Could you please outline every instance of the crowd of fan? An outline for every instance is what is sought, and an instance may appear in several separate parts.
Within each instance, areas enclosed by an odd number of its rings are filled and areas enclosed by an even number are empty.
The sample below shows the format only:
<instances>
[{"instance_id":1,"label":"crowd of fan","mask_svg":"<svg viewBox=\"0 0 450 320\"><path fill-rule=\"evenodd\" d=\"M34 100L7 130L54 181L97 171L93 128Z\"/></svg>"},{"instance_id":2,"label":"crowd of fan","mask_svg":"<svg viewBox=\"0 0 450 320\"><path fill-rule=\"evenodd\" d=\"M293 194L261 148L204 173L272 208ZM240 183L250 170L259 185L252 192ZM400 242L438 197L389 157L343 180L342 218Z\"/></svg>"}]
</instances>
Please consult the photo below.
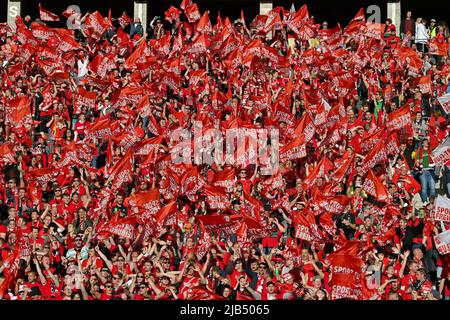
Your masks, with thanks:
<instances>
[{"instance_id":1,"label":"crowd of fan","mask_svg":"<svg viewBox=\"0 0 450 320\"><path fill-rule=\"evenodd\" d=\"M72 33L59 30L56 37L41 38L26 33L45 22L17 18L17 32L0 32L2 88L0 106L1 175L0 274L2 280L0 295L5 299L97 300L246 299L264 300L287 299L314 300L333 299L331 254L342 247L361 246L363 293L358 299L450 300L450 277L448 256L439 254L433 239L449 225L434 220L431 214L437 194L450 197L450 166L435 166L430 152L448 136L446 113L436 100L449 90L450 58L429 51L430 40L448 45L449 34L445 23L432 20L428 29L423 19L413 20L409 11L398 36L390 20L381 39L376 39L347 28L335 39L326 22L317 25L306 10L301 24L311 28L311 36L277 21L265 33L257 23L247 26L244 16L233 22L218 18L218 23L199 25L205 19L186 19L186 4L182 11L172 9L174 19L153 18L149 29L123 15L97 36L88 29L76 30L72 37L81 47L63 51L57 43ZM280 152L295 136L304 119L312 119L313 125L301 131L314 130L306 143L306 156L281 161L277 175L263 175L259 167L215 164L161 166L173 146L167 134L177 128L192 128L197 119L207 126L237 123L241 126L280 129ZM368 137L385 128L391 114L408 104L412 121L394 130L400 146L370 168L388 191L389 199L381 200L361 189L369 171L361 168L371 148L361 148ZM159 209L176 200L166 218L157 213L158 220L132 220L133 238L103 227L138 215L148 209L137 206L132 200L149 191L159 193ZM150 164L136 156L132 164L132 179L121 181L114 169L139 142L161 136L160 145ZM233 169L236 175L227 193L227 209L212 208L204 189L220 172ZM319 221L330 212L317 204L318 197L348 196L344 209L332 213L330 229ZM318 236L311 240L299 236L296 216L305 214L315 221ZM189 195L177 178L195 166L198 189ZM99 137L91 128L107 118L112 135ZM412 80L425 75L431 75L431 92L423 92ZM30 118L20 117L19 106L13 106L22 97L28 97ZM294 13L275 9L268 18L283 22L292 18ZM188 48L202 35L206 35L208 50L195 52ZM62 67L69 77L60 77L42 67L49 61ZM129 87L148 89L137 99L120 95ZM256 39L262 40L253 54L237 58ZM82 101L83 92L95 92L93 104ZM168 73L177 75L175 87L165 80ZM228 217L224 222L207 224L207 218ZM358 16L348 26L361 26L365 17ZM280 184L273 188L274 176L282 177ZM223 44L227 32L232 50ZM101 64L112 65L102 75ZM344 74L351 78L350 87L346 87ZM397 54L401 51L409 55L406 61ZM411 68L420 59L418 71ZM260 226L252 229L249 220ZM247 206L248 199L257 207Z\"/></svg>"}]
</instances>

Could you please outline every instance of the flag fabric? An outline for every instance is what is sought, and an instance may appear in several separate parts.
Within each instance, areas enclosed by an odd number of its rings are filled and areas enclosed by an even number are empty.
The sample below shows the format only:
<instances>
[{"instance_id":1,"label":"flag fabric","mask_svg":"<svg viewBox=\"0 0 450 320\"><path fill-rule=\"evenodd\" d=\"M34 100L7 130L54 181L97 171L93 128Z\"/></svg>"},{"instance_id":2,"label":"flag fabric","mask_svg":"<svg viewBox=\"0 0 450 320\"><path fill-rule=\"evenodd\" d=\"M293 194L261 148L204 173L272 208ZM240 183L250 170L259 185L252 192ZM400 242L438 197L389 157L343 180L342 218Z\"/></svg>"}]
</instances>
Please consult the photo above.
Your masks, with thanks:
<instances>
[{"instance_id":1,"label":"flag fabric","mask_svg":"<svg viewBox=\"0 0 450 320\"><path fill-rule=\"evenodd\" d=\"M362 297L361 276L364 263L362 260L346 252L342 254L331 254L328 258L330 265L331 273L332 277L330 283L331 296L333 300L343 299L356 300L360 300Z\"/></svg>"},{"instance_id":2,"label":"flag fabric","mask_svg":"<svg viewBox=\"0 0 450 320\"><path fill-rule=\"evenodd\" d=\"M210 208L213 209L220 209L224 210L230 207L231 203L229 197L224 188L220 187L207 185L204 189L204 191L206 195L206 201Z\"/></svg>"},{"instance_id":3,"label":"flag fabric","mask_svg":"<svg viewBox=\"0 0 450 320\"><path fill-rule=\"evenodd\" d=\"M118 220L112 219L98 230L98 234L105 237L105 234L113 234L119 237L131 240L135 239L137 235L136 226L136 216L130 216Z\"/></svg>"},{"instance_id":4,"label":"flag fabric","mask_svg":"<svg viewBox=\"0 0 450 320\"><path fill-rule=\"evenodd\" d=\"M450 222L450 200L445 197L438 195L435 201L434 209L432 213L433 218L438 221Z\"/></svg>"},{"instance_id":5,"label":"flag fabric","mask_svg":"<svg viewBox=\"0 0 450 320\"><path fill-rule=\"evenodd\" d=\"M362 186L362 190L371 195L375 197L378 201L382 201L386 202L391 197L385 185L383 185L381 181L377 178L372 169L369 169L365 180Z\"/></svg>"},{"instance_id":6,"label":"flag fabric","mask_svg":"<svg viewBox=\"0 0 450 320\"><path fill-rule=\"evenodd\" d=\"M42 7L41 3L39 3L39 5L40 19L43 21L52 21L50 22L56 21L60 21L60 20L59 16L43 8Z\"/></svg>"},{"instance_id":7,"label":"flag fabric","mask_svg":"<svg viewBox=\"0 0 450 320\"><path fill-rule=\"evenodd\" d=\"M292 160L299 159L303 158L307 156L306 151L305 137L303 134L298 137L294 139L280 149L280 162L284 162L288 160Z\"/></svg>"},{"instance_id":8,"label":"flag fabric","mask_svg":"<svg viewBox=\"0 0 450 320\"><path fill-rule=\"evenodd\" d=\"M445 165L450 159L450 137L447 137L441 144L432 151L432 158L435 164L441 165Z\"/></svg>"},{"instance_id":9,"label":"flag fabric","mask_svg":"<svg viewBox=\"0 0 450 320\"><path fill-rule=\"evenodd\" d=\"M133 153L131 148L111 169L111 173L109 179L112 183L111 189L116 190L124 183L129 183L133 181L133 172L132 168L133 164Z\"/></svg>"},{"instance_id":10,"label":"flag fabric","mask_svg":"<svg viewBox=\"0 0 450 320\"><path fill-rule=\"evenodd\" d=\"M436 249L437 249L440 255L446 255L450 253L450 229L449 229L433 237L436 245Z\"/></svg>"},{"instance_id":11,"label":"flag fabric","mask_svg":"<svg viewBox=\"0 0 450 320\"><path fill-rule=\"evenodd\" d=\"M442 96L437 98L438 101L440 105L444 111L447 115L450 113L450 93L446 93L446 94Z\"/></svg>"},{"instance_id":12,"label":"flag fabric","mask_svg":"<svg viewBox=\"0 0 450 320\"><path fill-rule=\"evenodd\" d=\"M432 92L432 83L431 76L429 75L425 76L418 77L415 79L411 81L411 84L412 88L417 88L424 94L431 94Z\"/></svg>"}]
</instances>

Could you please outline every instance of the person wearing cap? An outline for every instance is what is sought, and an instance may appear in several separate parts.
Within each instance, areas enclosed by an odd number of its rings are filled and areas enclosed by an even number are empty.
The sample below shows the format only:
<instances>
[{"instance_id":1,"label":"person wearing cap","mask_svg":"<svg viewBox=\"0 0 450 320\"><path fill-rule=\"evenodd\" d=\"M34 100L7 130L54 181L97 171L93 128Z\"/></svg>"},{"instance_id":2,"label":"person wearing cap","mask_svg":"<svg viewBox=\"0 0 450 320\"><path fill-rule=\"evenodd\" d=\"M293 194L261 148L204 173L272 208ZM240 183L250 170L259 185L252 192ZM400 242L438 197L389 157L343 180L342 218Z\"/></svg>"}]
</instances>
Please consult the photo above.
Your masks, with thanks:
<instances>
[{"instance_id":1,"label":"person wearing cap","mask_svg":"<svg viewBox=\"0 0 450 320\"><path fill-rule=\"evenodd\" d=\"M161 17L157 16L155 16L150 23L149 27L150 31L149 34L152 36L149 38L159 40L164 33L163 21L162 21Z\"/></svg>"},{"instance_id":2,"label":"person wearing cap","mask_svg":"<svg viewBox=\"0 0 450 320\"><path fill-rule=\"evenodd\" d=\"M386 30L387 30L387 34L386 45L388 45L390 49L400 48L402 43L400 37L398 37L396 33L396 29L395 25L391 24Z\"/></svg>"},{"instance_id":3,"label":"person wearing cap","mask_svg":"<svg viewBox=\"0 0 450 320\"><path fill-rule=\"evenodd\" d=\"M438 27L435 19L431 19L430 21L430 25L427 30L428 33L430 37L430 39L434 39L437 36L439 28Z\"/></svg>"}]
</instances>

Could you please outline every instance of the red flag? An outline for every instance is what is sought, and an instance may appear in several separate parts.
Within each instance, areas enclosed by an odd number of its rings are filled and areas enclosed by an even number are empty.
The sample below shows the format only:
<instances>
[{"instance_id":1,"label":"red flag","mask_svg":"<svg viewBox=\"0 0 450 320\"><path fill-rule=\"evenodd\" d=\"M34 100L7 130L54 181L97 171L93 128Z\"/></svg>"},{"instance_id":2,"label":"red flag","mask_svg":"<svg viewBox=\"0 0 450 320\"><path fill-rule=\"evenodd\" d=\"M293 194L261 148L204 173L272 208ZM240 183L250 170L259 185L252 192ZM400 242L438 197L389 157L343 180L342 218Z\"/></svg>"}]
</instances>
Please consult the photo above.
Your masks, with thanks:
<instances>
[{"instance_id":1,"label":"red flag","mask_svg":"<svg viewBox=\"0 0 450 320\"><path fill-rule=\"evenodd\" d=\"M180 8L183 10L185 10L188 6L192 4L192 0L183 0L181 4L180 3Z\"/></svg>"},{"instance_id":2,"label":"red flag","mask_svg":"<svg viewBox=\"0 0 450 320\"><path fill-rule=\"evenodd\" d=\"M225 298L207 289L201 288L202 287L198 287L194 288L189 288L184 292L185 298L185 300L224 300Z\"/></svg>"},{"instance_id":3,"label":"red flag","mask_svg":"<svg viewBox=\"0 0 450 320\"><path fill-rule=\"evenodd\" d=\"M381 242L382 245L385 245L385 242L392 240L393 240L393 238L396 234L396 228L397 228L394 224L389 230L389 231L377 236L373 237L373 239L379 242Z\"/></svg>"},{"instance_id":4,"label":"red flag","mask_svg":"<svg viewBox=\"0 0 450 320\"><path fill-rule=\"evenodd\" d=\"M309 20L309 14L308 9L306 4L305 4L296 12L292 15L290 17L285 23L294 33L299 34L301 26Z\"/></svg>"},{"instance_id":5,"label":"red flag","mask_svg":"<svg viewBox=\"0 0 450 320\"><path fill-rule=\"evenodd\" d=\"M155 151L156 153L158 152L162 142L164 138L164 136L159 136L155 137L139 141L134 146L135 156L146 156Z\"/></svg>"},{"instance_id":6,"label":"red flag","mask_svg":"<svg viewBox=\"0 0 450 320\"><path fill-rule=\"evenodd\" d=\"M33 36L40 39L47 40L55 36L56 33L49 27L40 23L32 22L31 27ZM49 49L48 47L47 50Z\"/></svg>"},{"instance_id":7,"label":"red flag","mask_svg":"<svg viewBox=\"0 0 450 320\"><path fill-rule=\"evenodd\" d=\"M121 16L121 17L118 18L118 21L120 25L122 28L123 29L133 21L131 17L129 17L124 11Z\"/></svg>"},{"instance_id":8,"label":"red flag","mask_svg":"<svg viewBox=\"0 0 450 320\"><path fill-rule=\"evenodd\" d=\"M110 116L104 116L106 117L97 118L94 123L92 123L90 127L88 129L89 134L94 137L96 137L100 139L106 139L112 136L112 132L111 121L109 117Z\"/></svg>"},{"instance_id":9,"label":"red flag","mask_svg":"<svg viewBox=\"0 0 450 320\"><path fill-rule=\"evenodd\" d=\"M338 254L333 253L328 256L328 259L331 265L331 273L332 277L330 282L331 296L332 300L343 299L359 300L362 299L362 293L361 280L362 268L365 261L345 252Z\"/></svg>"},{"instance_id":10,"label":"red flag","mask_svg":"<svg viewBox=\"0 0 450 320\"><path fill-rule=\"evenodd\" d=\"M145 134L144 130L140 127L132 127L131 129L127 130L121 134L119 135L114 136L112 139L117 145L121 147L124 152L128 151L128 150L136 145L142 138Z\"/></svg>"},{"instance_id":11,"label":"red flag","mask_svg":"<svg viewBox=\"0 0 450 320\"><path fill-rule=\"evenodd\" d=\"M201 32L210 33L213 31L211 21L210 23L209 13L210 12L206 11L205 12L201 18L198 22L196 26L197 33L203 33Z\"/></svg>"},{"instance_id":12,"label":"red flag","mask_svg":"<svg viewBox=\"0 0 450 320\"><path fill-rule=\"evenodd\" d=\"M251 295L249 291L242 292L242 293L238 290L236 294L236 300L243 301L249 301L255 300L253 296Z\"/></svg>"},{"instance_id":13,"label":"red flag","mask_svg":"<svg viewBox=\"0 0 450 320\"><path fill-rule=\"evenodd\" d=\"M60 21L60 20L59 16L43 8L42 9L41 3L39 3L40 19L43 21Z\"/></svg>"},{"instance_id":14,"label":"red flag","mask_svg":"<svg viewBox=\"0 0 450 320\"><path fill-rule=\"evenodd\" d=\"M160 194L159 189L151 189L151 190L134 194L130 198L129 203L132 208L133 212L136 214L138 222L143 223L151 221L154 215L161 209Z\"/></svg>"},{"instance_id":15,"label":"red flag","mask_svg":"<svg viewBox=\"0 0 450 320\"><path fill-rule=\"evenodd\" d=\"M132 54L128 57L124 63L125 68L130 69L132 69L135 65L138 60L143 56L144 56L144 52L146 49L147 45L146 41L141 41L137 47L135 49Z\"/></svg>"},{"instance_id":16,"label":"red flag","mask_svg":"<svg viewBox=\"0 0 450 320\"><path fill-rule=\"evenodd\" d=\"M441 43L436 40L437 39L432 39L431 41L430 39L428 43L429 47L429 54L441 56L447 56L448 54L448 48L449 44L446 42Z\"/></svg>"},{"instance_id":17,"label":"red flag","mask_svg":"<svg viewBox=\"0 0 450 320\"><path fill-rule=\"evenodd\" d=\"M412 120L411 113L409 105L405 105L405 106L396 110L388 115L388 120L386 124L387 128L391 130L395 130L400 129L411 124Z\"/></svg>"},{"instance_id":18,"label":"red flag","mask_svg":"<svg viewBox=\"0 0 450 320\"><path fill-rule=\"evenodd\" d=\"M363 190L367 193L373 196L379 201L384 201L384 202L388 201L391 197L387 189L377 177L371 169L369 169L366 177L364 182L362 186L362 190Z\"/></svg>"},{"instance_id":19,"label":"red flag","mask_svg":"<svg viewBox=\"0 0 450 320\"><path fill-rule=\"evenodd\" d=\"M40 169L35 169L28 171L27 175L28 181L34 181L40 184L41 186L46 187L49 182L53 180L58 175L58 171L53 168L38 168Z\"/></svg>"},{"instance_id":20,"label":"red flag","mask_svg":"<svg viewBox=\"0 0 450 320\"><path fill-rule=\"evenodd\" d=\"M158 211L155 215L155 221L160 224L162 224L165 220L169 214L177 210L177 200L175 199L173 200L172 200Z\"/></svg>"},{"instance_id":21,"label":"red flag","mask_svg":"<svg viewBox=\"0 0 450 320\"><path fill-rule=\"evenodd\" d=\"M202 34L195 39L188 47L187 52L191 54L197 54L202 53L206 51L208 46L209 46L209 41L205 35L206 34Z\"/></svg>"},{"instance_id":22,"label":"red flag","mask_svg":"<svg viewBox=\"0 0 450 320\"><path fill-rule=\"evenodd\" d=\"M86 29L85 33L97 40L101 39L101 38L106 30L110 25L97 10L95 12L91 14L86 18L84 22L84 27L85 25Z\"/></svg>"},{"instance_id":23,"label":"red flag","mask_svg":"<svg viewBox=\"0 0 450 320\"><path fill-rule=\"evenodd\" d=\"M303 180L303 184L309 186L307 187L312 187L315 183L318 178L328 176L329 171L332 167L332 164L328 157L323 157L314 169L310 171L309 175Z\"/></svg>"},{"instance_id":24,"label":"red flag","mask_svg":"<svg viewBox=\"0 0 450 320\"><path fill-rule=\"evenodd\" d=\"M431 94L432 92L432 83L431 76L429 75L425 76L422 76L412 80L410 84L412 89L418 88L423 94Z\"/></svg>"},{"instance_id":25,"label":"red flag","mask_svg":"<svg viewBox=\"0 0 450 320\"><path fill-rule=\"evenodd\" d=\"M16 163L16 159L14 158L15 152L14 154L9 143L0 144L0 161L2 161L4 163Z\"/></svg>"},{"instance_id":26,"label":"red flag","mask_svg":"<svg viewBox=\"0 0 450 320\"><path fill-rule=\"evenodd\" d=\"M365 11L362 7L344 30L344 33L351 35L354 34L359 34L366 26L365 15Z\"/></svg>"},{"instance_id":27,"label":"red flag","mask_svg":"<svg viewBox=\"0 0 450 320\"><path fill-rule=\"evenodd\" d=\"M203 226L208 227L206 226L216 225L220 225L229 223L243 220L243 217L240 215L227 215L221 214L219 215L209 215L195 216L196 219L202 222Z\"/></svg>"},{"instance_id":28,"label":"red flag","mask_svg":"<svg viewBox=\"0 0 450 320\"><path fill-rule=\"evenodd\" d=\"M118 189L123 183L132 182L133 180L133 172L132 168L133 164L133 157L132 148L112 167L110 176L108 180L113 181L112 190Z\"/></svg>"},{"instance_id":29,"label":"red flag","mask_svg":"<svg viewBox=\"0 0 450 320\"><path fill-rule=\"evenodd\" d=\"M194 3L186 7L185 12L186 16L188 19L189 23L193 23L197 21L201 18L200 12L198 8L197 4Z\"/></svg>"},{"instance_id":30,"label":"red flag","mask_svg":"<svg viewBox=\"0 0 450 320\"><path fill-rule=\"evenodd\" d=\"M82 105L91 107L95 108L96 102L96 92L89 92L82 88L83 87L78 87L78 96L77 101L80 106L82 106Z\"/></svg>"},{"instance_id":31,"label":"red flag","mask_svg":"<svg viewBox=\"0 0 450 320\"><path fill-rule=\"evenodd\" d=\"M324 210L335 213L342 213L349 204L351 200L351 198L345 195L324 196L320 190L317 190L315 194L314 195L314 200L318 206Z\"/></svg>"},{"instance_id":32,"label":"red flag","mask_svg":"<svg viewBox=\"0 0 450 320\"><path fill-rule=\"evenodd\" d=\"M220 187L207 185L204 190L204 192L206 196L206 201L211 209L222 209L224 210L230 207L231 203L229 197L224 188Z\"/></svg>"},{"instance_id":33,"label":"red flag","mask_svg":"<svg viewBox=\"0 0 450 320\"><path fill-rule=\"evenodd\" d=\"M32 123L31 111L30 106L30 99L26 96L18 97L11 99L8 103L9 110L7 112L8 118L10 123L16 128L27 123Z\"/></svg>"},{"instance_id":34,"label":"red flag","mask_svg":"<svg viewBox=\"0 0 450 320\"><path fill-rule=\"evenodd\" d=\"M386 160L387 156L384 141L380 141L366 156L363 161L361 166L364 172L372 168L377 164Z\"/></svg>"},{"instance_id":35,"label":"red flag","mask_svg":"<svg viewBox=\"0 0 450 320\"><path fill-rule=\"evenodd\" d=\"M227 192L232 192L232 191L234 187L236 175L235 177L235 168L231 168L229 169L225 169L216 173L215 174L213 180L213 185L216 186L224 187L225 188Z\"/></svg>"},{"instance_id":36,"label":"red flag","mask_svg":"<svg viewBox=\"0 0 450 320\"><path fill-rule=\"evenodd\" d=\"M268 19L268 16L266 15L257 15L254 19L250 25L251 28L255 28L257 30L261 30L265 25Z\"/></svg>"},{"instance_id":37,"label":"red flag","mask_svg":"<svg viewBox=\"0 0 450 320\"><path fill-rule=\"evenodd\" d=\"M334 220L333 219L333 212L327 212L327 213L320 215L319 218L320 227L331 236L333 236L336 234L337 228Z\"/></svg>"},{"instance_id":38,"label":"red flag","mask_svg":"<svg viewBox=\"0 0 450 320\"><path fill-rule=\"evenodd\" d=\"M290 142L281 148L280 153L280 162L285 162L285 161L298 159L306 157L306 150L305 137L303 134L298 137L294 139Z\"/></svg>"},{"instance_id":39,"label":"red flag","mask_svg":"<svg viewBox=\"0 0 450 320\"><path fill-rule=\"evenodd\" d=\"M5 276L4 280L0 286L0 296L3 297L10 287L17 275L18 271L20 267L21 251L21 246L17 244L14 249L4 260L2 264L4 268L3 272Z\"/></svg>"},{"instance_id":40,"label":"red flag","mask_svg":"<svg viewBox=\"0 0 450 320\"><path fill-rule=\"evenodd\" d=\"M112 69L116 68L117 66L115 62L114 63L115 58L115 54L109 53L111 54L103 55L105 56L98 54L89 64L89 68L92 72L96 74L102 79L106 78L106 77Z\"/></svg>"},{"instance_id":41,"label":"red flag","mask_svg":"<svg viewBox=\"0 0 450 320\"><path fill-rule=\"evenodd\" d=\"M81 49L81 44L76 41L73 37L73 36L66 35L62 35L61 37L60 35L60 40L57 46L57 49L63 52L73 51L76 50Z\"/></svg>"},{"instance_id":42,"label":"red flag","mask_svg":"<svg viewBox=\"0 0 450 320\"><path fill-rule=\"evenodd\" d=\"M295 214L293 218L293 225L295 229L295 237L307 241L312 241L317 240L316 234L317 232L317 224L315 223L314 216L304 211Z\"/></svg>"},{"instance_id":43,"label":"red flag","mask_svg":"<svg viewBox=\"0 0 450 320\"><path fill-rule=\"evenodd\" d=\"M113 234L118 236L124 238L131 240L135 240L137 235L136 226L137 222L135 216L130 216L118 220L114 219L110 221L106 224L101 227L97 232L102 235L107 234ZM118 213L116 216L118 217Z\"/></svg>"},{"instance_id":44,"label":"red flag","mask_svg":"<svg viewBox=\"0 0 450 320\"><path fill-rule=\"evenodd\" d=\"M355 154L352 154L350 157L347 153L347 156L342 158L342 161L338 168L334 171L332 178L333 182L339 183L343 180L347 173L355 158Z\"/></svg>"},{"instance_id":45,"label":"red flag","mask_svg":"<svg viewBox=\"0 0 450 320\"><path fill-rule=\"evenodd\" d=\"M172 22L176 20L180 17L181 11L181 10L172 6L171 5L169 9L165 11L165 20L166 20L172 23Z\"/></svg>"}]
</instances>

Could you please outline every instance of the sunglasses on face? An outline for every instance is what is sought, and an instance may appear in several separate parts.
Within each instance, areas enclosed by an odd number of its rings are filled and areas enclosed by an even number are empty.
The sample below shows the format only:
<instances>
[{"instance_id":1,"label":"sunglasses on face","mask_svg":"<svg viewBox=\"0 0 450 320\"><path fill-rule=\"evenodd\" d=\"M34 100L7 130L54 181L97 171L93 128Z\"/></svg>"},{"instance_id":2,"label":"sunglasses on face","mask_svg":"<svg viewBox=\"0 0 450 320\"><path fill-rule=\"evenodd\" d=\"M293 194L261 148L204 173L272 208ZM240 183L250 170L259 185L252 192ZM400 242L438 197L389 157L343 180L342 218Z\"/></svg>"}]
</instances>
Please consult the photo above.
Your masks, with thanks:
<instances>
[{"instance_id":1,"label":"sunglasses on face","mask_svg":"<svg viewBox=\"0 0 450 320\"><path fill-rule=\"evenodd\" d=\"M107 285L107 286L104 287L106 288L112 288L112 286L111 285Z\"/></svg>"}]
</instances>

